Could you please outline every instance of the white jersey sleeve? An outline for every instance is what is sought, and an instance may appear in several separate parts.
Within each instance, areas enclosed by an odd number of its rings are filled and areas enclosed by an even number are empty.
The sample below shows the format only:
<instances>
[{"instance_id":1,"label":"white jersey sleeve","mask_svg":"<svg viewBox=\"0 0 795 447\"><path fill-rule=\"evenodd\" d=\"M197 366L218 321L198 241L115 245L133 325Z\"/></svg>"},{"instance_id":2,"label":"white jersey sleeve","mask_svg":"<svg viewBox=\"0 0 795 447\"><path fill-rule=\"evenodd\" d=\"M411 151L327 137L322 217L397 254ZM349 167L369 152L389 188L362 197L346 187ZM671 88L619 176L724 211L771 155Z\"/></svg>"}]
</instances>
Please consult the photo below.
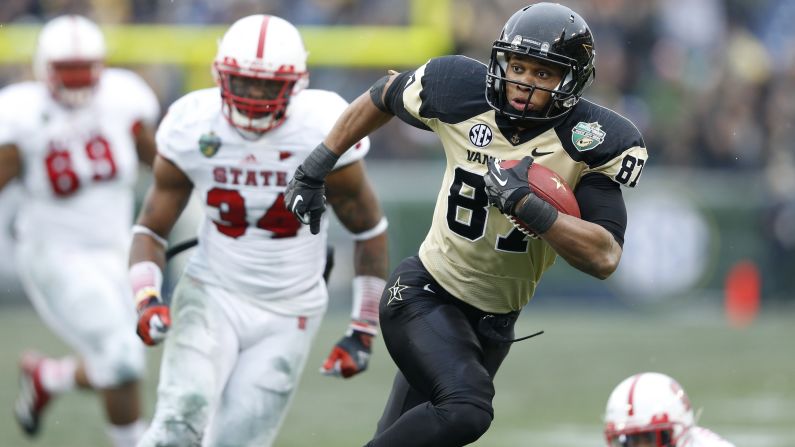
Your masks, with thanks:
<instances>
[{"instance_id":1,"label":"white jersey sleeve","mask_svg":"<svg viewBox=\"0 0 795 447\"><path fill-rule=\"evenodd\" d=\"M125 99L119 106L119 109L125 110L129 115L133 122L140 122L148 126L154 127L157 123L160 113L160 105L157 97L151 87L137 74L128 70L116 68L106 68L102 82L110 85L101 87L106 88L118 89L122 93L121 97Z\"/></svg>"},{"instance_id":2,"label":"white jersey sleeve","mask_svg":"<svg viewBox=\"0 0 795 447\"><path fill-rule=\"evenodd\" d=\"M169 108L158 128L156 135L157 150L159 155L169 160L186 173L195 168L197 164L201 162L201 158L192 153L198 151L203 128L209 128L208 123L216 120L219 114L220 100L213 100L219 94L217 89L213 88L193 92L186 95L174 102ZM211 131L206 135L212 135Z\"/></svg>"},{"instance_id":3,"label":"white jersey sleeve","mask_svg":"<svg viewBox=\"0 0 795 447\"><path fill-rule=\"evenodd\" d=\"M10 144L18 146L20 141L23 139L26 132L34 130L35 126L26 118L26 114L19 112L19 108L24 104L29 103L33 100L34 106L43 102L43 91L37 83L29 82L25 82L8 86L0 90L0 145Z\"/></svg>"}]
</instances>

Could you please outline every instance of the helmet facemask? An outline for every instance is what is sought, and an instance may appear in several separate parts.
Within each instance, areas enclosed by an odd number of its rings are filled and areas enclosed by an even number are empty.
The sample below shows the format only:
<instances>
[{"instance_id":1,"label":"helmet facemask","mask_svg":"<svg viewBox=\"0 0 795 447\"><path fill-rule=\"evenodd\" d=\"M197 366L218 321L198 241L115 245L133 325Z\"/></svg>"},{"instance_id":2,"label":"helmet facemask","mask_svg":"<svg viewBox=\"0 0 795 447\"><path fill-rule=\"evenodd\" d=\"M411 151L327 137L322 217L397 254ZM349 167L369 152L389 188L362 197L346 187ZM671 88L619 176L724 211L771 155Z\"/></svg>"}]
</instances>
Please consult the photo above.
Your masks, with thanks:
<instances>
[{"instance_id":1,"label":"helmet facemask","mask_svg":"<svg viewBox=\"0 0 795 447\"><path fill-rule=\"evenodd\" d=\"M246 71L216 63L215 68L217 75L217 81L221 89L223 113L232 126L240 130L261 134L279 126L284 122L289 102L294 93L301 89L306 82L306 73L273 73Z\"/></svg>"},{"instance_id":2,"label":"helmet facemask","mask_svg":"<svg viewBox=\"0 0 795 447\"><path fill-rule=\"evenodd\" d=\"M674 437L675 430L672 423L666 423L638 428L625 428L621 430L609 429L605 431L606 440L609 447L676 447L677 441Z\"/></svg>"},{"instance_id":3,"label":"helmet facemask","mask_svg":"<svg viewBox=\"0 0 795 447\"><path fill-rule=\"evenodd\" d=\"M290 23L278 17L266 15L252 15L240 19L232 25L221 40L212 71L214 78L221 91L222 111L225 117L238 133L250 140L259 139L264 133L276 128L284 123L289 114L289 101L308 85L309 77L306 67L307 54L298 30Z\"/></svg>"},{"instance_id":4,"label":"helmet facemask","mask_svg":"<svg viewBox=\"0 0 795 447\"><path fill-rule=\"evenodd\" d=\"M47 75L47 85L53 97L60 103L69 108L76 108L81 107L88 103L92 98L100 78L104 65L102 61L73 60L75 61L54 61L49 63L46 69Z\"/></svg>"},{"instance_id":5,"label":"helmet facemask","mask_svg":"<svg viewBox=\"0 0 795 447\"><path fill-rule=\"evenodd\" d=\"M554 120L564 115L577 103L582 92L592 81L594 75L590 76L585 84L578 83L577 79L581 78L575 59L547 52L546 50L535 52L526 47L522 48L512 45L507 46L499 40L494 43L488 69L486 94L487 102L494 108L506 116L520 121L539 122ZM506 74L510 58L515 56L532 58L544 64L562 69L563 75L560 83L555 88L547 88L536 85L532 85L509 79ZM507 84L512 84L528 88L528 96L524 110L520 111L510 105L508 100L506 88ZM551 96L544 107L538 111L529 109L532 96L536 91L548 92Z\"/></svg>"}]
</instances>

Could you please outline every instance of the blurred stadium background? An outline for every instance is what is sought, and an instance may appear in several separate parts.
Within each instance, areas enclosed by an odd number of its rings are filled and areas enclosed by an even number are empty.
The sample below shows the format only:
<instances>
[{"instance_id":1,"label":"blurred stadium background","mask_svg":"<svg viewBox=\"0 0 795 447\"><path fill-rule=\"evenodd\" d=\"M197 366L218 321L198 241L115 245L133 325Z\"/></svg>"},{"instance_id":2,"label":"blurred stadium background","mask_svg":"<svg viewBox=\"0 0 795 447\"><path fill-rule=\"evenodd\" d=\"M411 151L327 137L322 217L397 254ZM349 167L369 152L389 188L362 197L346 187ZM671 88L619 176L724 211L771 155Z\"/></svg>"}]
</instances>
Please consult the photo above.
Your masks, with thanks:
<instances>
[{"instance_id":1,"label":"blurred stadium background","mask_svg":"<svg viewBox=\"0 0 795 447\"><path fill-rule=\"evenodd\" d=\"M598 79L586 95L628 116L643 130L651 158L637 191L626 192L630 218L623 263L613 278L600 283L558 261L521 317L517 334L544 328L544 336L516 345L497 378L496 418L491 430L476 445L486 447L543 445L553 447L602 445L601 416L609 391L627 375L651 369L675 376L704 412L700 422L743 447L795 447L795 260L795 27L795 1L779 0L561 0L584 16L596 34ZM300 26L310 53L311 86L337 91L350 102L388 69L410 69L439 54L462 53L484 62L504 20L527 2L512 0L4 0L0 5L0 87L30 77L30 60L40 23L65 12L85 14L101 24L107 35L111 64L134 68L154 87L164 108L188 90L212 86L209 68L217 40L233 20L252 13L277 14ZM347 446L363 444L373 431L391 384L394 367L381 343L376 348L370 372L349 382L321 378L315 368L343 330L349 306L350 241L336 226L331 232L338 256L331 283L332 301L299 392L276 446ZM53 355L68 352L33 313L15 277L11 225L20 194L16 185L0 193L0 406L8 410L0 420L0 446L105 446L100 410L93 395L72 395L56 401L39 440L24 440L10 416L17 380L16 357L28 345ZM415 252L427 229L442 170L443 156L434 135L394 122L375 133L368 168L390 220L390 256L393 263ZM151 350L146 399L149 413L154 405L159 349ZM190 236L197 215L195 210L184 217L174 242ZM139 185L142 195L150 178L143 171ZM179 258L171 272L172 280L179 272Z\"/></svg>"}]
</instances>

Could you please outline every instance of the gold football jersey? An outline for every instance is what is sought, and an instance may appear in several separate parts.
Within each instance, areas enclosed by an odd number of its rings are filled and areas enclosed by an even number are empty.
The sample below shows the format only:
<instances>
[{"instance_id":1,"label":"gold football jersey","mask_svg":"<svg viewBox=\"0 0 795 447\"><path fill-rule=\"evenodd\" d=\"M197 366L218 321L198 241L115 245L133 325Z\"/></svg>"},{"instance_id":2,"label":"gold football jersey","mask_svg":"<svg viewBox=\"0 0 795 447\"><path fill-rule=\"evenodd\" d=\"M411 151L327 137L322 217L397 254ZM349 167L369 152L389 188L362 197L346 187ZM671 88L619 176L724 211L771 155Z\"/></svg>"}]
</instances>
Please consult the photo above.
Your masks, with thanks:
<instances>
[{"instance_id":1,"label":"gold football jersey","mask_svg":"<svg viewBox=\"0 0 795 447\"><path fill-rule=\"evenodd\" d=\"M501 313L520 310L530 300L543 273L555 262L556 253L545 241L526 237L508 221L506 217L488 203L483 176L487 171L487 163L493 159L508 160L533 155L535 162L555 171L574 189L583 176L590 173L600 173L625 186L635 187L647 158L647 152L640 133L632 123L617 113L583 99L564 117L548 124L522 130L515 127L509 118L499 114L487 104L485 97L486 66L464 56L449 56L432 60L412 73L403 73L396 81L403 90L393 107L397 116L415 126L432 130L438 135L446 155L444 178L437 198L431 227L419 251L420 259L431 274L448 292L483 311Z\"/></svg>"}]
</instances>

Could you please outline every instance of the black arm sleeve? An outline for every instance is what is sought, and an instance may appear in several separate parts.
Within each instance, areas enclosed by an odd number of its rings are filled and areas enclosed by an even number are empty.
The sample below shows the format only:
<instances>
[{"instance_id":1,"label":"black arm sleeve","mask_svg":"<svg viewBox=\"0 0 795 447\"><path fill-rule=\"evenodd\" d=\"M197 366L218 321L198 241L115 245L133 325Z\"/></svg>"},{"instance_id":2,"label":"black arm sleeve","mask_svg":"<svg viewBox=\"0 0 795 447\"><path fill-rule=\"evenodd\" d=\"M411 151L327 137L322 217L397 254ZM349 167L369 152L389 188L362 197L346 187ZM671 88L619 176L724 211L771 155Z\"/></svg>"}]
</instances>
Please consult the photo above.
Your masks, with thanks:
<instances>
[{"instance_id":1,"label":"black arm sleeve","mask_svg":"<svg viewBox=\"0 0 795 447\"><path fill-rule=\"evenodd\" d=\"M384 100L384 104L386 111L393 114L406 123L418 128L425 130L432 130L405 110L403 103L403 99L402 95L403 91L409 82L414 82L413 71L401 72L396 76L386 92Z\"/></svg>"},{"instance_id":2,"label":"black arm sleeve","mask_svg":"<svg viewBox=\"0 0 795 447\"><path fill-rule=\"evenodd\" d=\"M371 99L375 106L381 111L385 113L389 113L395 115L387 107L382 98L385 86L389 79L389 75L385 75L374 83L371 87L369 91Z\"/></svg>"},{"instance_id":3,"label":"black arm sleeve","mask_svg":"<svg viewBox=\"0 0 795 447\"><path fill-rule=\"evenodd\" d=\"M590 173L583 177L576 188L575 195L580 207L582 219L602 226L612 234L617 242L623 247L625 230L627 223L627 213L620 186L607 176L599 173Z\"/></svg>"}]
</instances>

